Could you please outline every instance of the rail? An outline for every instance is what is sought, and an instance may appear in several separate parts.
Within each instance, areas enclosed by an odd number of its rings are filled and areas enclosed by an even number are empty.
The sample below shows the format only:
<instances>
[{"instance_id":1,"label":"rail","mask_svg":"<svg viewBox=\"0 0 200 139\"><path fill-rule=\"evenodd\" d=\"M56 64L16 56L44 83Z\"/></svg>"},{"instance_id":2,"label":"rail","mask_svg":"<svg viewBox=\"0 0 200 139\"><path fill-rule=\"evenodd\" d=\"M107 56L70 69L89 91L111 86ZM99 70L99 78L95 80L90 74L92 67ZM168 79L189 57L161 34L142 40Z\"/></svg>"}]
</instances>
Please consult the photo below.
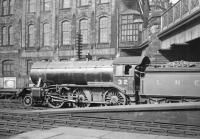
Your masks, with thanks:
<instances>
[{"instance_id":1,"label":"rail","mask_svg":"<svg viewBox=\"0 0 200 139\"><path fill-rule=\"evenodd\" d=\"M0 111L0 135L9 136L29 131L36 130L40 129L41 130L49 129L61 126L65 126L78 127L100 129L111 131L121 131L133 133L156 134L156 135L169 136L182 137L199 138L200 136L199 116L200 112L200 103L187 103L185 104L174 104L152 105L128 106L119 106L95 108L62 109L58 109L29 111L20 111L16 112Z\"/></svg>"},{"instance_id":2,"label":"rail","mask_svg":"<svg viewBox=\"0 0 200 139\"><path fill-rule=\"evenodd\" d=\"M189 17L195 13L200 11L200 0L179 0L179 1L166 11L162 14L161 19L161 31L163 31L171 27L179 22L179 23Z\"/></svg>"}]
</instances>

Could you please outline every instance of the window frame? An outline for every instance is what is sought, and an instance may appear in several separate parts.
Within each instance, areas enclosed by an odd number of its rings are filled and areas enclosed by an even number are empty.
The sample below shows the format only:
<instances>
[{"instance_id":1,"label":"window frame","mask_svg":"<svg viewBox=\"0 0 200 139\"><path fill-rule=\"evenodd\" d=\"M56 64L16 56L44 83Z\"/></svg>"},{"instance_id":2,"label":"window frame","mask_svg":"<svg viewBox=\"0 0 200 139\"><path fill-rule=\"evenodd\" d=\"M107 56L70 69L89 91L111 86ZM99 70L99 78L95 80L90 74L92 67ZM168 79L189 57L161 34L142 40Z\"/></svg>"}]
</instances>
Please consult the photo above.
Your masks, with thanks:
<instances>
[{"instance_id":1,"label":"window frame","mask_svg":"<svg viewBox=\"0 0 200 139\"><path fill-rule=\"evenodd\" d=\"M4 26L1 28L2 32L2 38L0 39L2 39L1 43L3 43L0 45L4 46L7 46L8 44L8 28L5 26ZM5 40L6 40L6 41L5 42Z\"/></svg>"},{"instance_id":2,"label":"window frame","mask_svg":"<svg viewBox=\"0 0 200 139\"><path fill-rule=\"evenodd\" d=\"M27 32L28 38L27 37L28 41L28 46L27 44L28 48L33 48L35 43L35 31L34 24L29 24L28 27L28 34ZM33 45L30 45L31 40L30 42L31 37L33 40ZM32 26L32 32L30 31L31 29ZM32 33L32 34L31 35L31 33Z\"/></svg>"},{"instance_id":3,"label":"window frame","mask_svg":"<svg viewBox=\"0 0 200 139\"><path fill-rule=\"evenodd\" d=\"M14 10L15 0L3 0L2 2L1 9L2 7L2 11L1 15L4 16L10 15L14 14ZM6 3L5 5L3 4Z\"/></svg>"},{"instance_id":4,"label":"window frame","mask_svg":"<svg viewBox=\"0 0 200 139\"><path fill-rule=\"evenodd\" d=\"M7 77L11 77L14 76L14 65L15 67L14 62L13 60L4 60L2 63L2 75Z\"/></svg>"},{"instance_id":5,"label":"window frame","mask_svg":"<svg viewBox=\"0 0 200 139\"><path fill-rule=\"evenodd\" d=\"M44 23L43 26L43 46L48 46L50 46L50 35L51 33L50 28L50 24L48 23ZM47 27L48 30L46 32L45 28L45 25L48 25L48 29ZM48 41L45 41L45 39L48 35L49 36L48 39L49 37ZM48 42L48 44L46 45L45 44L45 42ZM47 35L47 36L46 37L46 35Z\"/></svg>"},{"instance_id":6,"label":"window frame","mask_svg":"<svg viewBox=\"0 0 200 139\"><path fill-rule=\"evenodd\" d=\"M83 0L78 0L78 4L77 2L78 5L76 6L80 7L89 6L89 0L84 0L84 3Z\"/></svg>"},{"instance_id":7,"label":"window frame","mask_svg":"<svg viewBox=\"0 0 200 139\"><path fill-rule=\"evenodd\" d=\"M109 21L108 23L109 19L107 16L103 16L99 18L99 41L97 42L102 43L108 43L109 41L109 25L108 27L109 23L108 25ZM107 40L103 40L105 39L102 40L102 35L101 37L103 31L104 33L106 30ZM100 24L103 22L100 22L104 19L106 19L106 24L104 21L103 24Z\"/></svg>"},{"instance_id":8,"label":"window frame","mask_svg":"<svg viewBox=\"0 0 200 139\"><path fill-rule=\"evenodd\" d=\"M60 4L60 8L63 9L70 9L71 7L72 0L71 2L71 0L61 0ZM66 8L64 4L65 2L66 1L68 2L68 6Z\"/></svg>"},{"instance_id":9,"label":"window frame","mask_svg":"<svg viewBox=\"0 0 200 139\"><path fill-rule=\"evenodd\" d=\"M71 22L70 22L66 20L62 22L61 25L61 45L64 46L72 44L71 43ZM66 43L64 43L64 38L65 34L64 36L65 33L68 34L67 40L69 41ZM65 22L67 26L67 30L64 30L64 26Z\"/></svg>"},{"instance_id":10,"label":"window frame","mask_svg":"<svg viewBox=\"0 0 200 139\"><path fill-rule=\"evenodd\" d=\"M8 0L4 0L2 1L2 16L8 15L9 14L9 3L8 3ZM4 5L5 2L6 4ZM5 10L6 9L6 10ZM6 11L6 12L5 12Z\"/></svg>"},{"instance_id":11,"label":"window frame","mask_svg":"<svg viewBox=\"0 0 200 139\"><path fill-rule=\"evenodd\" d=\"M106 0L106 2L101 2L104 0L99 0L99 4L105 4L110 3L110 0Z\"/></svg>"},{"instance_id":12,"label":"window frame","mask_svg":"<svg viewBox=\"0 0 200 139\"><path fill-rule=\"evenodd\" d=\"M13 26L9 26L8 29L7 37L8 36L7 40L8 42L7 41L8 45L13 45L14 41L14 36L13 38L14 34L14 30Z\"/></svg>"},{"instance_id":13,"label":"window frame","mask_svg":"<svg viewBox=\"0 0 200 139\"><path fill-rule=\"evenodd\" d=\"M26 69L27 71L26 72L28 76L30 73L31 68L33 64L33 61L30 59L29 58L26 62Z\"/></svg>"},{"instance_id":14,"label":"window frame","mask_svg":"<svg viewBox=\"0 0 200 139\"><path fill-rule=\"evenodd\" d=\"M28 0L28 13L34 13L36 10L36 4L35 0Z\"/></svg>"},{"instance_id":15,"label":"window frame","mask_svg":"<svg viewBox=\"0 0 200 139\"><path fill-rule=\"evenodd\" d=\"M9 0L9 6L8 13L10 14L14 14L14 10L15 0Z\"/></svg>"},{"instance_id":16,"label":"window frame","mask_svg":"<svg viewBox=\"0 0 200 139\"><path fill-rule=\"evenodd\" d=\"M117 77L133 76L134 76L133 72L134 73L135 66L132 64L118 64L120 65L115 65L114 76Z\"/></svg>"},{"instance_id":17,"label":"window frame","mask_svg":"<svg viewBox=\"0 0 200 139\"><path fill-rule=\"evenodd\" d=\"M43 0L43 11L46 12L51 11L52 2L51 4L51 2L53 1L49 0ZM50 6L49 7L47 10L46 6Z\"/></svg>"},{"instance_id":18,"label":"window frame","mask_svg":"<svg viewBox=\"0 0 200 139\"><path fill-rule=\"evenodd\" d=\"M88 23L88 19L84 18L84 19L79 20L79 29L80 33L82 36L82 43L84 44L88 44L89 43L88 40L89 34ZM86 23L84 23L85 20Z\"/></svg>"},{"instance_id":19,"label":"window frame","mask_svg":"<svg viewBox=\"0 0 200 139\"><path fill-rule=\"evenodd\" d=\"M135 15L133 14L127 14L125 15L121 15L121 24L120 28L121 32L120 35L120 39L122 43L127 42L138 42L139 40L140 30L140 26L144 23L140 22L135 22L133 21L139 18L134 18Z\"/></svg>"}]
</instances>

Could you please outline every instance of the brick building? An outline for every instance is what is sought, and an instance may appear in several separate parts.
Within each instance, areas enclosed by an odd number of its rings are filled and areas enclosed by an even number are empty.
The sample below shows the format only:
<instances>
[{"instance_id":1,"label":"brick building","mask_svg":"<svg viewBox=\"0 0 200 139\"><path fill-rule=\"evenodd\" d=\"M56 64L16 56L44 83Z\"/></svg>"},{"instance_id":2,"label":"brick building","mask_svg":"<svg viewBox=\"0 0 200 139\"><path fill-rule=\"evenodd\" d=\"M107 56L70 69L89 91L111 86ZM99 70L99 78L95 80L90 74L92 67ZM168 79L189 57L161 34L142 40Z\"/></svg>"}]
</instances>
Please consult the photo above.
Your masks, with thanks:
<instances>
[{"instance_id":1,"label":"brick building","mask_svg":"<svg viewBox=\"0 0 200 139\"><path fill-rule=\"evenodd\" d=\"M140 43L142 30L147 25L148 7L148 0L140 0L136 1L128 0L0 0L0 81L0 88L22 88L28 81L30 68L33 62L41 60L69 60L76 57L77 50L76 45L76 34L81 33L83 37L83 47L82 56L84 59L88 52L92 55L93 59L114 59L119 51L122 49L128 49L137 48Z\"/></svg>"}]
</instances>

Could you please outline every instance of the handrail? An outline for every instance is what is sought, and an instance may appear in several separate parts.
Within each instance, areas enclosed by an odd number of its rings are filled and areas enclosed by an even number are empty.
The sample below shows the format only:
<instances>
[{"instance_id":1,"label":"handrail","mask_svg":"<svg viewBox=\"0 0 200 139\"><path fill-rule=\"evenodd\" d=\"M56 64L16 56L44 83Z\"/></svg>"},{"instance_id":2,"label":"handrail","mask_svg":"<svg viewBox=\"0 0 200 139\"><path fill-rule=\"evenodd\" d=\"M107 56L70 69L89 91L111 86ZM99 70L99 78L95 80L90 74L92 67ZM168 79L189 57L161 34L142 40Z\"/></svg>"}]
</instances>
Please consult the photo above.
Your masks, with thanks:
<instances>
[{"instance_id":1,"label":"handrail","mask_svg":"<svg viewBox=\"0 0 200 139\"><path fill-rule=\"evenodd\" d=\"M178 22L180 22L182 21L197 11L200 11L200 0L179 0L179 1L167 10L161 15L161 31L163 31L169 28Z\"/></svg>"}]
</instances>

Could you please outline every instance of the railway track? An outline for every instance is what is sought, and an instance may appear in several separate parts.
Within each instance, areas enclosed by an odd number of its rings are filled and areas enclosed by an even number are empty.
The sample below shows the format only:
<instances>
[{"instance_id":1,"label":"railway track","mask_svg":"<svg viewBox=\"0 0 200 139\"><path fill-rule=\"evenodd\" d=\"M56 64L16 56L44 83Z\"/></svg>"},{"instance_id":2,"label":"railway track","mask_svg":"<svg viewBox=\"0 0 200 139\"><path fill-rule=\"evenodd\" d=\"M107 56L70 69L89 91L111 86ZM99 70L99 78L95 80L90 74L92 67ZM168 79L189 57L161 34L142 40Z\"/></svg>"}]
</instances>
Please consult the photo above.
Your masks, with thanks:
<instances>
[{"instance_id":1,"label":"railway track","mask_svg":"<svg viewBox=\"0 0 200 139\"><path fill-rule=\"evenodd\" d=\"M26 107L22 104L21 100L15 99L0 99L0 110L44 110L49 108L46 107Z\"/></svg>"},{"instance_id":2,"label":"railway track","mask_svg":"<svg viewBox=\"0 0 200 139\"><path fill-rule=\"evenodd\" d=\"M88 128L100 129L114 131L119 131L149 134L163 135L170 136L200 138L200 121L199 117L200 113L200 103L193 103L195 104L183 105L166 105L160 106L156 105L150 106L137 106L115 107L89 108L80 109L78 108L74 109L44 110L26 110L26 109L19 111L0 111L0 135L9 136L33 130L38 129L43 130L61 126L81 127Z\"/></svg>"}]
</instances>

